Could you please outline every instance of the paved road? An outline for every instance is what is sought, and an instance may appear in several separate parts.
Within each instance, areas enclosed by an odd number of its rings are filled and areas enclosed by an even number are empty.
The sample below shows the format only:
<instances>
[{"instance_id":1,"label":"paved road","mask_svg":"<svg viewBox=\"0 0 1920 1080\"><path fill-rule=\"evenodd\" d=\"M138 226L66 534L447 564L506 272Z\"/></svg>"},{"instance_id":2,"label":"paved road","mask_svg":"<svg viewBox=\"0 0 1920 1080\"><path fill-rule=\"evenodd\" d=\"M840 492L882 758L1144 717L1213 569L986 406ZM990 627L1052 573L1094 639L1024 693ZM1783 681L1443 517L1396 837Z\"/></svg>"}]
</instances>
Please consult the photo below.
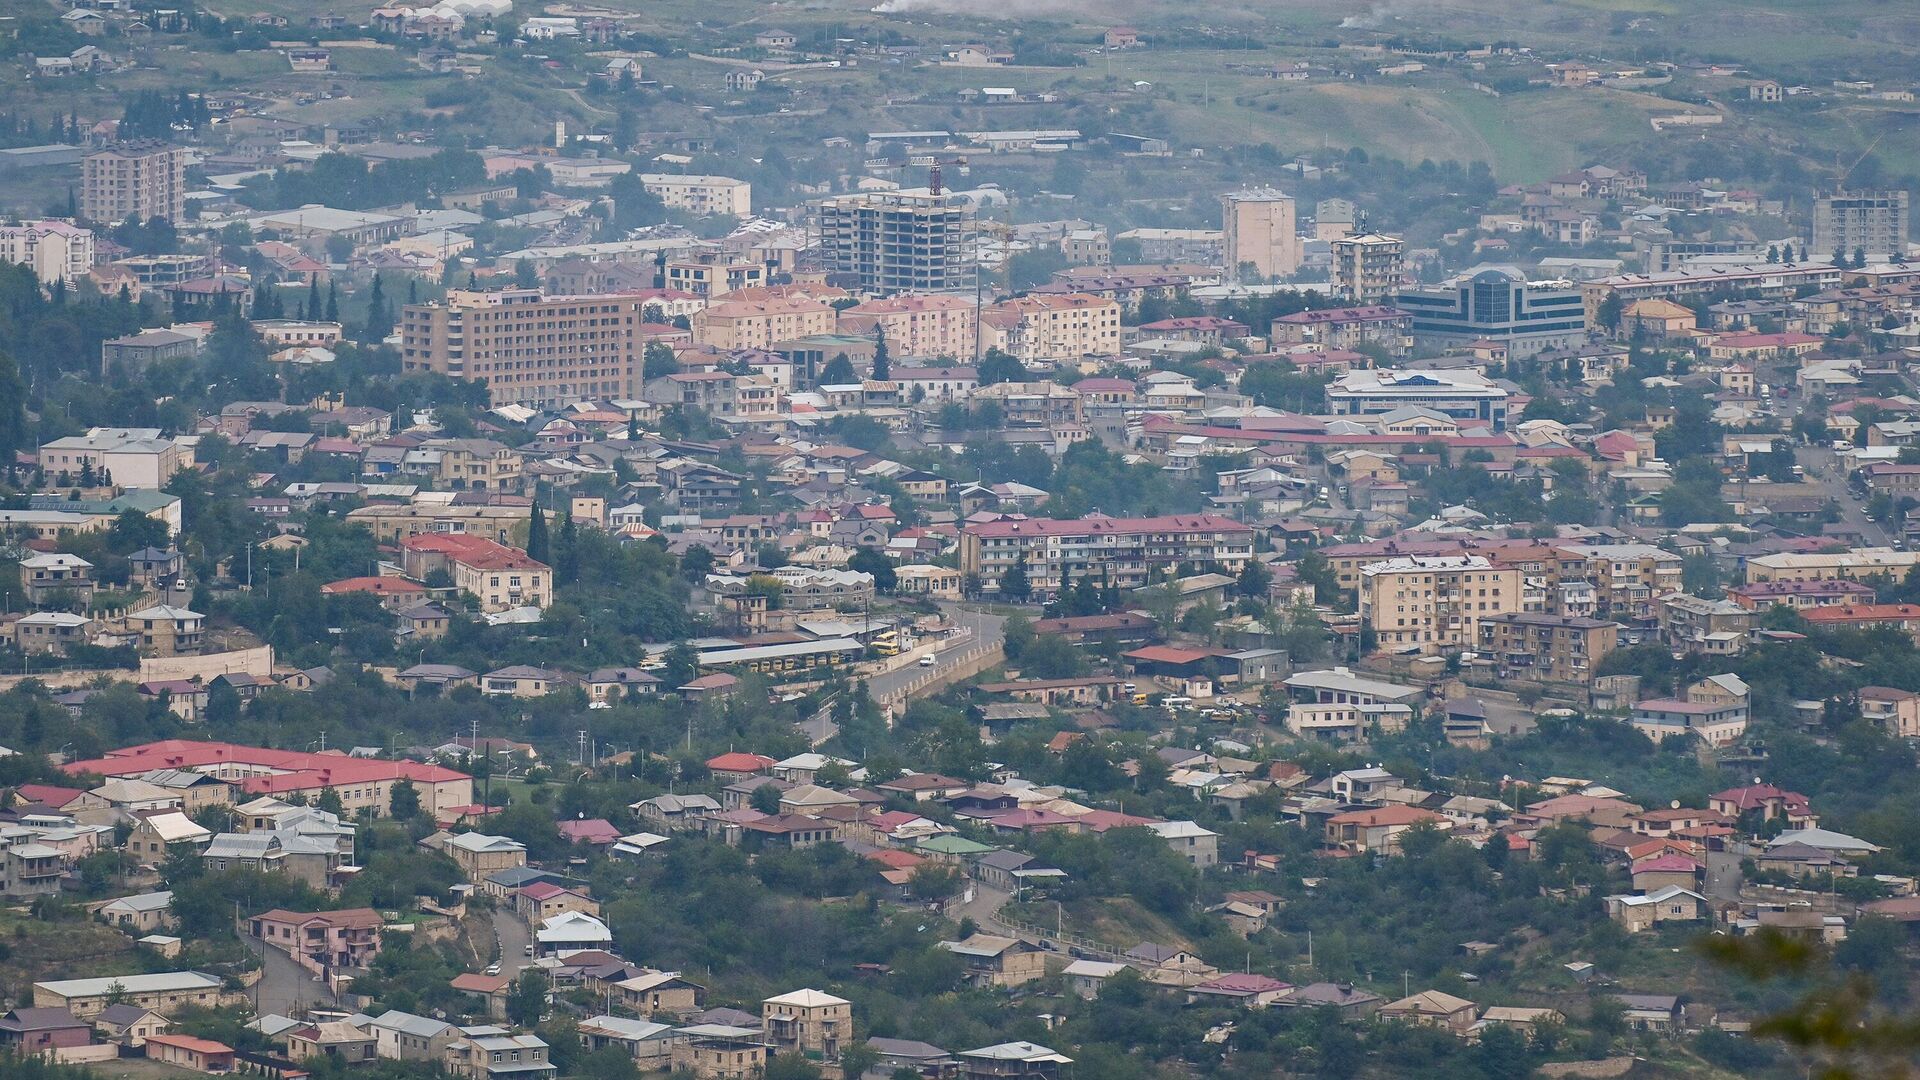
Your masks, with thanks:
<instances>
[{"instance_id":1,"label":"paved road","mask_svg":"<svg viewBox=\"0 0 1920 1080\"><path fill-rule=\"evenodd\" d=\"M531 963L531 958L526 955L526 947L532 940L530 928L526 922L516 914L496 909L493 915L493 926L500 949L501 971L502 975L515 976L524 967Z\"/></svg>"},{"instance_id":2,"label":"paved road","mask_svg":"<svg viewBox=\"0 0 1920 1080\"><path fill-rule=\"evenodd\" d=\"M1705 891L1710 900L1738 900L1743 877L1740 867L1740 856L1727 852L1707 851L1706 856L1706 868L1707 872Z\"/></svg>"},{"instance_id":3,"label":"paved road","mask_svg":"<svg viewBox=\"0 0 1920 1080\"><path fill-rule=\"evenodd\" d=\"M337 1002L326 983L321 981L280 950L268 947L257 939L246 938L247 946L263 959L263 975L252 991L257 1003L256 1013L261 1015L272 1013L297 1017L310 1008L335 1006Z\"/></svg>"},{"instance_id":4,"label":"paved road","mask_svg":"<svg viewBox=\"0 0 1920 1080\"><path fill-rule=\"evenodd\" d=\"M969 610L954 604L941 604L943 611L949 620L967 629L971 633L956 636L940 643L932 672L948 671L958 663L952 657L978 644L994 644L1002 640L1005 617L988 612ZM867 679L868 692L876 699L884 698L910 682L929 673L929 668L910 664L895 671Z\"/></svg>"},{"instance_id":5,"label":"paved road","mask_svg":"<svg viewBox=\"0 0 1920 1080\"><path fill-rule=\"evenodd\" d=\"M1843 459L1825 447L1801 447L1796 450L1796 459L1806 471L1806 481L1819 484L1840 507L1843 524L1860 531L1870 546L1890 546L1893 536L1880 524L1869 519L1865 512L1866 500L1854 498L1848 488Z\"/></svg>"}]
</instances>

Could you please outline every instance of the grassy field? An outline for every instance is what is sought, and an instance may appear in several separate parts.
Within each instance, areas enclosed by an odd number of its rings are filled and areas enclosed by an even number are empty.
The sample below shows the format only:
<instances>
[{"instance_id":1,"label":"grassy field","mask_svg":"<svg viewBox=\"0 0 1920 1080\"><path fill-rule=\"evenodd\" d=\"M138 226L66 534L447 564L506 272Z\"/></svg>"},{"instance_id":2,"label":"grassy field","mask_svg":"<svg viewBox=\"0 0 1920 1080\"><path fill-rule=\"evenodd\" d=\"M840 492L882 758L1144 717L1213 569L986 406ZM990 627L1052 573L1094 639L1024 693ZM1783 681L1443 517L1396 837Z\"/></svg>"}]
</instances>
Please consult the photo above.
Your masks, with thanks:
<instances>
[{"instance_id":1,"label":"grassy field","mask_svg":"<svg viewBox=\"0 0 1920 1080\"><path fill-rule=\"evenodd\" d=\"M5 958L0 960L0 985L25 991L34 982L52 978L82 978L128 969L134 948L131 938L98 922L77 920L51 923L32 918L21 911L0 910L0 944L5 945Z\"/></svg>"}]
</instances>

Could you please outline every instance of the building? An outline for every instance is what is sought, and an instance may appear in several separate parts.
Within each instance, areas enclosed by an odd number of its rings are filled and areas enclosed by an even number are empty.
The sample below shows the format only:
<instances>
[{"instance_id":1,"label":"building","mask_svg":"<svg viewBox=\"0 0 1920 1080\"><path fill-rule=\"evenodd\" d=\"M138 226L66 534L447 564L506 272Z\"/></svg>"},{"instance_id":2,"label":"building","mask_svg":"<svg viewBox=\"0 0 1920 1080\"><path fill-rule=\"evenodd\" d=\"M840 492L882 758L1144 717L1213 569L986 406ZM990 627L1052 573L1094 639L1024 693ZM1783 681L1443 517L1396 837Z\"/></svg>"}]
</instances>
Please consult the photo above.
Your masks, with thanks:
<instances>
[{"instance_id":1,"label":"building","mask_svg":"<svg viewBox=\"0 0 1920 1080\"><path fill-rule=\"evenodd\" d=\"M249 932L253 937L286 953L307 969L322 973L335 968L365 968L379 951L383 920L378 912L367 908L298 913L275 908L249 919Z\"/></svg>"},{"instance_id":2,"label":"building","mask_svg":"<svg viewBox=\"0 0 1920 1080\"><path fill-rule=\"evenodd\" d=\"M145 655L159 657L199 655L204 645L205 616L182 607L158 604L129 613L124 620L127 633L137 636L137 648Z\"/></svg>"},{"instance_id":3,"label":"building","mask_svg":"<svg viewBox=\"0 0 1920 1080\"><path fill-rule=\"evenodd\" d=\"M696 343L721 351L770 350L775 344L835 332L838 314L831 306L810 297L791 295L752 300L720 300L695 313L690 321Z\"/></svg>"},{"instance_id":4,"label":"building","mask_svg":"<svg viewBox=\"0 0 1920 1080\"><path fill-rule=\"evenodd\" d=\"M1253 555L1254 530L1249 526L1218 515L1180 515L1144 518L1115 518L1097 514L1074 520L1012 518L966 525L960 533L960 570L994 583L1015 565L1023 567L1035 592L1052 593L1086 576L1123 590L1148 584L1155 576L1176 570L1183 563L1216 568L1222 573L1238 574Z\"/></svg>"},{"instance_id":5,"label":"building","mask_svg":"<svg viewBox=\"0 0 1920 1080\"><path fill-rule=\"evenodd\" d=\"M1375 416L1413 407L1428 410L1467 424L1478 423L1497 431L1505 429L1509 392L1483 375L1471 370L1366 369L1345 372L1328 385L1326 392L1330 413L1340 416Z\"/></svg>"},{"instance_id":6,"label":"building","mask_svg":"<svg viewBox=\"0 0 1920 1080\"><path fill-rule=\"evenodd\" d=\"M1121 350L1121 308L1118 302L1083 293L1032 293L990 305L981 312L979 331L981 347L1000 349L1029 366L1046 367L1065 361L1117 355Z\"/></svg>"},{"instance_id":7,"label":"building","mask_svg":"<svg viewBox=\"0 0 1920 1080\"><path fill-rule=\"evenodd\" d=\"M1411 313L1413 336L1418 347L1444 349L1489 340L1504 344L1511 359L1527 359L1539 353L1576 347L1585 340L1588 318L1582 306L1582 292L1568 281L1529 281L1519 269L1508 266L1479 267L1440 285L1399 291L1392 300L1395 307Z\"/></svg>"},{"instance_id":8,"label":"building","mask_svg":"<svg viewBox=\"0 0 1920 1080\"><path fill-rule=\"evenodd\" d=\"M198 352L200 342L198 338L168 330L156 329L102 341L102 375L134 376L157 363L194 357Z\"/></svg>"},{"instance_id":9,"label":"building","mask_svg":"<svg viewBox=\"0 0 1920 1080\"><path fill-rule=\"evenodd\" d=\"M114 1004L130 1004L166 1013L184 1006L213 1007L219 1003L223 981L218 977L195 971L128 974L93 978L42 981L33 984L33 1005L45 1008L65 1008L78 1018L89 1018Z\"/></svg>"},{"instance_id":10,"label":"building","mask_svg":"<svg viewBox=\"0 0 1920 1080\"><path fill-rule=\"evenodd\" d=\"M1872 261L1906 253L1909 231L1909 191L1899 190L1843 192L1817 197L1814 201L1809 255L1817 259L1835 260L1861 250Z\"/></svg>"},{"instance_id":11,"label":"building","mask_svg":"<svg viewBox=\"0 0 1920 1080\"><path fill-rule=\"evenodd\" d=\"M1264 281L1288 278L1298 271L1301 261L1301 247L1296 225L1296 206L1292 197L1274 188L1259 186L1221 195L1224 260L1229 275L1239 279L1249 267L1254 278Z\"/></svg>"},{"instance_id":12,"label":"building","mask_svg":"<svg viewBox=\"0 0 1920 1080\"><path fill-rule=\"evenodd\" d=\"M1475 1003L1437 991L1426 991L1381 1006L1376 1014L1381 1019L1394 1020L1443 1029L1457 1035L1465 1034L1477 1019L1478 1011Z\"/></svg>"},{"instance_id":13,"label":"building","mask_svg":"<svg viewBox=\"0 0 1920 1080\"><path fill-rule=\"evenodd\" d=\"M1736 655L1743 651L1757 618L1755 612L1732 600L1703 598L1684 593L1673 593L1658 597L1661 639L1676 650L1712 655Z\"/></svg>"},{"instance_id":14,"label":"building","mask_svg":"<svg viewBox=\"0 0 1920 1080\"><path fill-rule=\"evenodd\" d=\"M0 228L0 261L24 265L44 284L60 281L70 288L92 271L94 259L94 234L89 230L61 221L44 220Z\"/></svg>"},{"instance_id":15,"label":"building","mask_svg":"<svg viewBox=\"0 0 1920 1080\"><path fill-rule=\"evenodd\" d=\"M448 1071L463 1080L548 1080L557 1075L558 1069L549 1059L549 1045L535 1035L503 1033L501 1028L488 1026L461 1032L463 1036L448 1044L443 1061Z\"/></svg>"},{"instance_id":16,"label":"building","mask_svg":"<svg viewBox=\"0 0 1920 1080\"><path fill-rule=\"evenodd\" d=\"M1857 548L1849 551L1817 553L1780 553L1749 558L1747 564L1747 583L1843 580L1866 582L1881 580L1892 582L1903 581L1915 565L1920 567L1920 552L1895 550L1888 548Z\"/></svg>"},{"instance_id":17,"label":"building","mask_svg":"<svg viewBox=\"0 0 1920 1080\"><path fill-rule=\"evenodd\" d=\"M1415 556L1378 562L1361 569L1359 612L1363 624L1372 628L1382 648L1414 644L1433 649L1446 650L1477 647L1480 620L1522 610L1521 571L1516 567L1497 567L1481 555L1460 556Z\"/></svg>"},{"instance_id":18,"label":"building","mask_svg":"<svg viewBox=\"0 0 1920 1080\"><path fill-rule=\"evenodd\" d=\"M1775 263L1752 262L1732 265L1715 263L1634 274L1617 275L1586 282L1580 286L1587 324L1597 326L1602 308L1611 298L1618 297L1623 311L1637 301L1649 298L1664 298L1685 304L1704 299L1792 299L1808 291L1817 292L1838 287L1844 275L1840 268L1824 263Z\"/></svg>"},{"instance_id":19,"label":"building","mask_svg":"<svg viewBox=\"0 0 1920 1080\"><path fill-rule=\"evenodd\" d=\"M964 966L963 978L970 985L978 987L1012 987L1045 977L1045 953L1019 939L976 933L963 940L938 942L938 947L960 957Z\"/></svg>"},{"instance_id":20,"label":"building","mask_svg":"<svg viewBox=\"0 0 1920 1080\"><path fill-rule=\"evenodd\" d=\"M871 335L876 329L883 331L890 354L895 357L969 359L976 355L977 331L975 306L970 299L957 296L924 296L902 295L865 302L839 312L838 329L843 334ZM897 381L901 370L890 373Z\"/></svg>"},{"instance_id":21,"label":"building","mask_svg":"<svg viewBox=\"0 0 1920 1080\"><path fill-rule=\"evenodd\" d=\"M400 329L403 370L429 372L485 382L494 403L553 407L591 398L638 399L642 388L644 297L626 295L548 297L535 288L488 291L450 290L444 301L404 306Z\"/></svg>"},{"instance_id":22,"label":"building","mask_svg":"<svg viewBox=\"0 0 1920 1080\"><path fill-rule=\"evenodd\" d=\"M1560 577L1563 583L1578 577L1593 584L1596 614L1649 631L1657 625L1659 609L1656 598L1680 591L1684 560L1679 555L1648 544L1563 545L1558 551L1580 560L1578 566L1564 565Z\"/></svg>"},{"instance_id":23,"label":"building","mask_svg":"<svg viewBox=\"0 0 1920 1080\"><path fill-rule=\"evenodd\" d=\"M110 483L125 489L159 490L172 480L176 472L195 464L190 446L178 439L166 437L159 428L114 428L94 427L85 434L54 439L38 447L38 465L50 477L66 477L61 486L76 480L89 469L98 483Z\"/></svg>"},{"instance_id":24,"label":"building","mask_svg":"<svg viewBox=\"0 0 1920 1080\"><path fill-rule=\"evenodd\" d=\"M144 1043L145 1056L150 1060L196 1072L208 1074L225 1074L233 1071L236 1053L233 1048L219 1042L186 1035L159 1034L149 1036Z\"/></svg>"},{"instance_id":25,"label":"building","mask_svg":"<svg viewBox=\"0 0 1920 1080\"><path fill-rule=\"evenodd\" d=\"M1363 738L1376 728L1388 733L1403 729L1426 700L1425 689L1359 676L1346 666L1302 672L1289 676L1283 683L1291 699L1286 719L1287 728L1299 737L1349 743Z\"/></svg>"},{"instance_id":26,"label":"building","mask_svg":"<svg viewBox=\"0 0 1920 1080\"><path fill-rule=\"evenodd\" d=\"M84 220L104 224L116 224L134 217L143 221L158 217L176 223L183 220L185 207L187 150L154 140L118 143L88 154L83 160L83 180L79 207Z\"/></svg>"},{"instance_id":27,"label":"building","mask_svg":"<svg viewBox=\"0 0 1920 1080\"><path fill-rule=\"evenodd\" d=\"M1385 304L1400 290L1404 264L1405 243L1402 239L1374 233L1344 236L1331 242L1334 290L1336 296L1351 304L1371 306Z\"/></svg>"},{"instance_id":28,"label":"building","mask_svg":"<svg viewBox=\"0 0 1920 1080\"><path fill-rule=\"evenodd\" d=\"M1361 347L1379 348L1396 357L1409 355L1413 347L1412 315L1391 306L1375 306L1326 309L1299 312L1273 319L1270 328L1273 345L1316 345L1326 350L1355 350Z\"/></svg>"},{"instance_id":29,"label":"building","mask_svg":"<svg viewBox=\"0 0 1920 1080\"><path fill-rule=\"evenodd\" d=\"M972 289L976 270L967 250L975 228L967 200L959 195L896 191L847 194L814 204L814 214L827 269L849 278L852 288L870 293L933 292Z\"/></svg>"},{"instance_id":30,"label":"building","mask_svg":"<svg viewBox=\"0 0 1920 1080\"><path fill-rule=\"evenodd\" d=\"M422 580L439 569L447 572L455 588L478 598L484 611L495 612L521 607L545 608L553 599L552 569L517 549L478 536L430 533L411 536L401 543L403 564L409 575Z\"/></svg>"},{"instance_id":31,"label":"building","mask_svg":"<svg viewBox=\"0 0 1920 1080\"><path fill-rule=\"evenodd\" d=\"M478 882L499 871L526 865L526 847L519 842L506 837L470 832L448 837L441 847L460 867L469 881Z\"/></svg>"},{"instance_id":32,"label":"building","mask_svg":"<svg viewBox=\"0 0 1920 1080\"><path fill-rule=\"evenodd\" d=\"M379 1016L371 1018L364 1025L375 1038L377 1056L396 1060L437 1061L443 1057L447 1047L461 1035L459 1029L447 1022L396 1010L388 1010Z\"/></svg>"},{"instance_id":33,"label":"building","mask_svg":"<svg viewBox=\"0 0 1920 1080\"><path fill-rule=\"evenodd\" d=\"M1189 820L1150 823L1146 828L1162 839L1172 850L1198 869L1204 870L1218 864L1218 834Z\"/></svg>"},{"instance_id":34,"label":"building","mask_svg":"<svg viewBox=\"0 0 1920 1080\"><path fill-rule=\"evenodd\" d=\"M1862 717L1883 727L1889 735L1899 738L1920 738L1920 693L1881 686L1867 686L1857 692Z\"/></svg>"},{"instance_id":35,"label":"building","mask_svg":"<svg viewBox=\"0 0 1920 1080\"><path fill-rule=\"evenodd\" d=\"M1495 663L1499 678L1588 685L1600 661L1618 645L1619 626L1609 621L1585 617L1528 612L1506 612L1479 620L1479 651Z\"/></svg>"},{"instance_id":36,"label":"building","mask_svg":"<svg viewBox=\"0 0 1920 1080\"><path fill-rule=\"evenodd\" d=\"M853 1038L851 1002L814 989L803 989L763 1000L763 1037L775 1053L797 1053L816 1060L836 1061L841 1051Z\"/></svg>"},{"instance_id":37,"label":"building","mask_svg":"<svg viewBox=\"0 0 1920 1080\"><path fill-rule=\"evenodd\" d=\"M639 178L647 191L661 200L666 207L701 216L718 214L744 218L751 214L751 184L747 181L725 176L642 173Z\"/></svg>"},{"instance_id":38,"label":"building","mask_svg":"<svg viewBox=\"0 0 1920 1080\"><path fill-rule=\"evenodd\" d=\"M670 1049L670 1067L676 1073L689 1073L699 1080L751 1080L761 1075L769 1057L769 1046L763 1041L761 1028L728 1024L708 1023L675 1029L676 1037Z\"/></svg>"},{"instance_id":39,"label":"building","mask_svg":"<svg viewBox=\"0 0 1920 1080\"><path fill-rule=\"evenodd\" d=\"M199 771L237 784L250 796L303 796L311 800L330 788L341 798L344 811L352 815L364 808L377 816L388 813L393 787L401 782L414 786L423 811L434 813L475 802L471 776L435 765L352 757L341 754L268 749L221 742L165 740L118 749L100 758L69 763L61 768L72 775L139 776L160 768ZM330 831L342 828L332 814L267 799L275 813L258 817L267 830L290 829L303 833L324 825Z\"/></svg>"}]
</instances>

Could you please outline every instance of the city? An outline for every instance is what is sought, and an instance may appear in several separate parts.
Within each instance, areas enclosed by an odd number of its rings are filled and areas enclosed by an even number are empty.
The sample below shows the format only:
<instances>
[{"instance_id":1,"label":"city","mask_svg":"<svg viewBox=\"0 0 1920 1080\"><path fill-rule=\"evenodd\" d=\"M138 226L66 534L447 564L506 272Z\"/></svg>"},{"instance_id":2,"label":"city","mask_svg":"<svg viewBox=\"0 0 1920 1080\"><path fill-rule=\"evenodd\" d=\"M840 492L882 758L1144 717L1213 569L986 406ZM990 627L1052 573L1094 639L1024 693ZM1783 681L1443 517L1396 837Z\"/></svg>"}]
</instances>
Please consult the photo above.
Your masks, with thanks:
<instances>
[{"instance_id":1,"label":"city","mask_svg":"<svg viewBox=\"0 0 1920 1080\"><path fill-rule=\"evenodd\" d=\"M1884 1076L1910 1068L1920 902L1920 162L1920 14L1876 2L1259 4L1227 11L1046 1L990 12L944 0L546 4L535 0L155 6L153 0L23 0L0 18L0 1075L29 1080L170 1080L198 1074L393 1080L1092 1080Z\"/></svg>"}]
</instances>

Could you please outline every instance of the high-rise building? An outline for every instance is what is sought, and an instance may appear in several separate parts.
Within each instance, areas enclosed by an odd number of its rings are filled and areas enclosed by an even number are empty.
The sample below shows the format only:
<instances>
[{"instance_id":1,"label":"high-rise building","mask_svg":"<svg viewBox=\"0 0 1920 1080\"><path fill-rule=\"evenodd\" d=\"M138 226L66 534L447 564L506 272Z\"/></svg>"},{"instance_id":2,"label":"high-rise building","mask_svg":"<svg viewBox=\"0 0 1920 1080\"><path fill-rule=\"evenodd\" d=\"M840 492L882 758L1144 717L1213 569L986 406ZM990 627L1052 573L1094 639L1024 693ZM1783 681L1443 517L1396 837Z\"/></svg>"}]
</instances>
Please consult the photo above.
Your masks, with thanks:
<instances>
[{"instance_id":1,"label":"high-rise building","mask_svg":"<svg viewBox=\"0 0 1920 1080\"><path fill-rule=\"evenodd\" d=\"M82 217L91 222L116 223L132 218L149 219L158 217L178 223L184 216L186 150L155 140L118 143L85 156L83 163L83 183L80 206Z\"/></svg>"},{"instance_id":2,"label":"high-rise building","mask_svg":"<svg viewBox=\"0 0 1920 1080\"><path fill-rule=\"evenodd\" d=\"M403 371L427 371L486 382L494 404L522 404L550 407L596 397L639 398L642 383L646 297L634 295L548 297L535 288L491 291L450 290L444 301L404 306L400 328Z\"/></svg>"},{"instance_id":3,"label":"high-rise building","mask_svg":"<svg viewBox=\"0 0 1920 1080\"><path fill-rule=\"evenodd\" d=\"M1262 187L1227 193L1221 196L1226 270L1230 276L1239 276L1242 267L1250 265L1257 276L1266 279L1289 277L1298 270L1301 259L1301 246L1296 230L1296 211L1294 198L1274 188Z\"/></svg>"},{"instance_id":4,"label":"high-rise building","mask_svg":"<svg viewBox=\"0 0 1920 1080\"><path fill-rule=\"evenodd\" d=\"M1494 566L1486 557L1473 555L1428 557L1418 556L1390 559L1361 569L1358 610L1363 624L1372 628L1382 646L1417 644L1443 648L1472 648L1480 640L1479 621L1522 610L1521 571L1516 567Z\"/></svg>"},{"instance_id":5,"label":"high-rise building","mask_svg":"<svg viewBox=\"0 0 1920 1080\"><path fill-rule=\"evenodd\" d=\"M842 195L815 204L815 219L828 268L850 277L850 287L874 293L934 292L974 287L975 271L966 250L974 225L967 200L959 195L898 191Z\"/></svg>"},{"instance_id":6,"label":"high-rise building","mask_svg":"<svg viewBox=\"0 0 1920 1080\"><path fill-rule=\"evenodd\" d=\"M0 261L26 265L43 284L59 280L70 286L91 270L94 256L94 235L90 230L62 221L32 221L18 226L0 227Z\"/></svg>"},{"instance_id":7,"label":"high-rise building","mask_svg":"<svg viewBox=\"0 0 1920 1080\"><path fill-rule=\"evenodd\" d=\"M1872 258L1884 258L1906 250L1909 225L1909 192L1905 190L1845 192L1816 198L1813 207L1811 257L1820 260L1834 259L1837 253L1850 258L1857 249Z\"/></svg>"},{"instance_id":8,"label":"high-rise building","mask_svg":"<svg viewBox=\"0 0 1920 1080\"><path fill-rule=\"evenodd\" d=\"M1580 289L1564 282L1532 282L1512 266L1479 267L1439 285L1398 292L1392 305L1413 315L1412 328L1417 348L1442 348L1489 340L1505 345L1511 360L1527 359L1541 352L1574 347L1585 340L1587 320Z\"/></svg>"},{"instance_id":9,"label":"high-rise building","mask_svg":"<svg viewBox=\"0 0 1920 1080\"><path fill-rule=\"evenodd\" d=\"M1385 304L1399 288L1404 265L1405 242L1401 239L1376 233L1367 233L1341 237L1331 242L1335 288L1338 296L1350 303L1366 305Z\"/></svg>"}]
</instances>

